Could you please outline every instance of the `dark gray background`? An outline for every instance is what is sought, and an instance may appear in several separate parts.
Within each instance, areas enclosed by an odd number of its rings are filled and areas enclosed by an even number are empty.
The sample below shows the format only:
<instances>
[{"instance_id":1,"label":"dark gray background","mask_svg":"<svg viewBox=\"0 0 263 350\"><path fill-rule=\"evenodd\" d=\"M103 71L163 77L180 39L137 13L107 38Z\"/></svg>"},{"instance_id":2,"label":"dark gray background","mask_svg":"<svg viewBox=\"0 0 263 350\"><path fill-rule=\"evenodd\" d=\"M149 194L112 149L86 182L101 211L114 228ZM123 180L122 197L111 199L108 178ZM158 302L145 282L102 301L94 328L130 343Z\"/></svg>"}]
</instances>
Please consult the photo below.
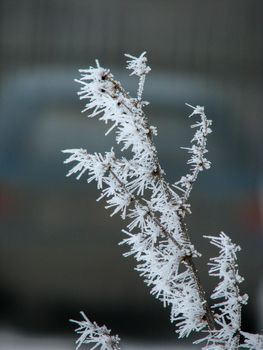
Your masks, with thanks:
<instances>
[{"instance_id":1,"label":"dark gray background","mask_svg":"<svg viewBox=\"0 0 263 350\"><path fill-rule=\"evenodd\" d=\"M187 156L180 146L187 146L192 135L187 117L189 110L184 103L205 105L208 118L213 119L213 133L210 137L208 145L212 169L201 174L192 194L192 215L189 219L190 233L203 258L198 263L204 283L209 292L217 280L208 282L206 262L216 252L201 238L203 234L217 234L222 229L244 248L240 254L240 272L245 278L242 288L250 294L249 306L245 307L243 319L245 330L261 331L262 321L260 282L263 270L262 241L263 189L262 166L262 64L263 48L262 1L194 0L95 0L1 0L0 5L0 71L1 75L0 116L0 299L2 327L15 327L20 330L43 332L72 332L67 318L78 318L78 310L84 310L93 319L106 324L123 336L148 338L152 337L175 338L173 326L169 322L169 313L153 298L133 268L134 260L121 257L126 247L116 245L121 240L124 223L117 217L111 219L101 203L94 202L97 196L95 184L86 185L84 178L78 182L65 178L66 168L60 149L82 147L92 152L108 150L114 142L113 136L104 137L105 127L96 120L87 120L80 112L83 106L76 96L78 85L72 81L78 77L77 69L93 65L95 58L99 58L102 65L110 68L131 92L135 91L136 78L129 79L125 71L124 53L137 55L146 50L152 71L146 83L144 97L151 103L147 110L151 123L158 127L159 134L156 140L162 165L166 170L168 180L174 181L187 171L186 162Z\"/></svg>"}]
</instances>

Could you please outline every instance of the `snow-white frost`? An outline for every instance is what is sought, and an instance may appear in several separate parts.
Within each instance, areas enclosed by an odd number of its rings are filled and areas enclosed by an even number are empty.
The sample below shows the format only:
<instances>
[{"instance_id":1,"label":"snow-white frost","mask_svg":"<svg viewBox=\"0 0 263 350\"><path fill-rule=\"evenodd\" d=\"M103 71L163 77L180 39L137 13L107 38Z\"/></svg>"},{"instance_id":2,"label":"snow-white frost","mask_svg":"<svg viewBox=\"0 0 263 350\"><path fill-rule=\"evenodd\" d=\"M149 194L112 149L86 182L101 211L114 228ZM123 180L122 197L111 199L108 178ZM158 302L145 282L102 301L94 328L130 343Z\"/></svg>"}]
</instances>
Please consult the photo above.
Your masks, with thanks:
<instances>
[{"instance_id":1,"label":"snow-white frost","mask_svg":"<svg viewBox=\"0 0 263 350\"><path fill-rule=\"evenodd\" d=\"M80 312L84 320L80 321L70 320L78 325L78 327L75 331L79 336L76 342L77 348L78 350L81 345L86 344L91 345L90 350L98 349L99 350L120 350L119 344L120 340L117 335L113 336L110 335L111 331L105 327L107 326L101 326L103 327L98 326L96 322L91 322L87 317L84 312Z\"/></svg>"},{"instance_id":2,"label":"snow-white frost","mask_svg":"<svg viewBox=\"0 0 263 350\"><path fill-rule=\"evenodd\" d=\"M144 51L139 57L128 55L127 69L131 70L131 75L139 76L139 84L136 98L131 97L114 77L109 70L101 67L97 60L95 67L80 70L81 77L76 81L82 85L78 96L86 102L83 112L89 111L89 117L97 117L110 126L106 134L115 130L117 143L126 156L118 158L112 149L104 154L99 153L89 154L84 149L71 149L62 151L69 155L64 163L75 163L68 175L76 174L78 179L86 173L88 182L95 181L101 193L99 199L106 199L106 207L112 210L112 215L119 213L123 219L129 220L123 232L125 237L120 244L125 244L129 249L123 256L133 255L137 263L136 269L149 287L152 294L171 310L171 322L175 323L179 337L186 337L193 331L204 331L206 335L200 340L206 342L204 349L238 349L240 339L241 304L246 302L246 297L240 297L238 286L242 279L238 274L236 263L236 253L238 249L223 232L219 237L210 237L212 243L220 248L220 257L211 259L210 275L222 279L212 295L213 299L223 299L214 306L213 313L209 306L193 260L200 255L191 243L184 219L191 212L188 200L192 189L200 171L210 168L210 161L206 159L207 149L207 137L211 132L211 121L207 119L203 107L187 105L192 109L191 118L199 117L191 126L195 131L190 147L185 148L190 155L189 161L190 171L171 186L164 178L164 171L161 167L153 140L157 132L156 128L150 125L143 110L146 103L141 100L146 76L150 71ZM95 326L86 319L84 324L80 323L81 339L93 339ZM113 349L104 346L100 349ZM85 338L84 333L92 338ZM85 342L79 340L78 344ZM250 344L248 338L246 344Z\"/></svg>"},{"instance_id":3,"label":"snow-white frost","mask_svg":"<svg viewBox=\"0 0 263 350\"><path fill-rule=\"evenodd\" d=\"M222 349L228 350L233 350L238 348L240 342L241 322L241 309L242 305L247 303L248 297L246 294L240 296L239 285L244 279L239 275L237 261L236 253L241 250L240 246L234 244L231 240L225 233L221 232L219 236L204 236L208 238L213 245L220 249L220 253L218 257L210 258L209 266L210 265L209 275L212 276L218 277L220 281L214 290L211 296L212 299L219 299L219 301L213 305L217 315L216 322L218 326L218 329L204 338L203 341L207 341L207 345L203 349L211 349L216 345L220 345Z\"/></svg>"},{"instance_id":4,"label":"snow-white frost","mask_svg":"<svg viewBox=\"0 0 263 350\"><path fill-rule=\"evenodd\" d=\"M139 77L139 81L137 95L137 100L140 101L142 96L145 80L146 75L150 72L151 68L147 65L147 61L146 52L143 52L138 58L130 55L129 54L125 54L125 56L132 59L127 61L127 69L132 71L133 72L129 75L135 75Z\"/></svg>"}]
</instances>

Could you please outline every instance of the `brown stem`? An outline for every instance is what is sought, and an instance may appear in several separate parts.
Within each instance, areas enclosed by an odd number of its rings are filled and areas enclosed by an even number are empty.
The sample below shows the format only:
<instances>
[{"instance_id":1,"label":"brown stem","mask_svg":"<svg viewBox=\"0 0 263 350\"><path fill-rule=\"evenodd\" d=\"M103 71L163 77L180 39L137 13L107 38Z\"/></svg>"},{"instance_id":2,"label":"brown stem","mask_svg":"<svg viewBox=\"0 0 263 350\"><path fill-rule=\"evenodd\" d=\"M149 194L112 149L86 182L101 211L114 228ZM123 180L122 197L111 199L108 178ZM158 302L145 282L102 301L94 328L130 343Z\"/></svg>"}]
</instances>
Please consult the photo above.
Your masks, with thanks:
<instances>
[{"instance_id":1,"label":"brown stem","mask_svg":"<svg viewBox=\"0 0 263 350\"><path fill-rule=\"evenodd\" d=\"M214 316L208 303L206 299L205 291L204 290L199 276L198 271L191 256L186 256L184 260L185 263L191 271L193 277L196 283L199 296L202 301L203 301L203 305L205 313L204 318L207 323L209 330L213 330L215 329L215 325Z\"/></svg>"}]
</instances>

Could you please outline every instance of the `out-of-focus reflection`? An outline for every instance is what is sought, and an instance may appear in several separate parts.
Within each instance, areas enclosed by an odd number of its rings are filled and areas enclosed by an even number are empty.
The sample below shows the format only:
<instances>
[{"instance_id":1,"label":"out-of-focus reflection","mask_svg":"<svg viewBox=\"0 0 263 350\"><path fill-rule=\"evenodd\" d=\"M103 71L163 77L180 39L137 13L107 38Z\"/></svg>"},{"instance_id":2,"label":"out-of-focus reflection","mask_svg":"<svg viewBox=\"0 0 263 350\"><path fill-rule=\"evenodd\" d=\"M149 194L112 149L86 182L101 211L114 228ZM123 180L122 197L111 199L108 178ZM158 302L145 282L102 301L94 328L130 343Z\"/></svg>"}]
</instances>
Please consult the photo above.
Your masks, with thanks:
<instances>
[{"instance_id":1,"label":"out-of-focus reflection","mask_svg":"<svg viewBox=\"0 0 263 350\"><path fill-rule=\"evenodd\" d=\"M12 332L0 332L0 350L66 350L73 349L74 344L72 338L68 337L64 337L58 336L54 337L46 336L38 336L31 334L21 334ZM188 345L182 345L170 344L158 342L153 343L145 342L137 343L133 341L129 342L125 341L127 342L122 343L122 349L125 350L192 350L196 348Z\"/></svg>"}]
</instances>

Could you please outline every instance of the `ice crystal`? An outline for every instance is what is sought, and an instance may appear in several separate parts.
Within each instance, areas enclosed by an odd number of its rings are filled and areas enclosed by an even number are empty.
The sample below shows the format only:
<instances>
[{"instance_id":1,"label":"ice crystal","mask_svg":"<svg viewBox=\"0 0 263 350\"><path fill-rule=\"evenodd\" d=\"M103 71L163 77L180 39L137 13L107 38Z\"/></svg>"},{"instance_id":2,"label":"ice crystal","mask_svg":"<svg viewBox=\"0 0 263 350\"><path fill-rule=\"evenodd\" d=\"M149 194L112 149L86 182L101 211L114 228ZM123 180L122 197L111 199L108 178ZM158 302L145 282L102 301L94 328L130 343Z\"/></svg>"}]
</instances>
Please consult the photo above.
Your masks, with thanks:
<instances>
[{"instance_id":1,"label":"ice crystal","mask_svg":"<svg viewBox=\"0 0 263 350\"><path fill-rule=\"evenodd\" d=\"M200 172L210 168L211 163L206 157L207 151L207 137L211 132L211 120L207 119L204 107L188 105L192 110L190 117L195 119L191 127L195 130L190 147L185 148L190 156L188 163L190 167L189 173L183 176L171 186L164 178L164 171L161 167L153 140L158 130L150 125L143 110L145 103L141 100L146 76L150 71L144 51L139 57L128 55L127 69L131 70L131 75L139 76L139 84L136 98L130 96L109 70L101 67L97 60L95 67L80 70L81 77L76 81L82 85L79 92L80 99L85 100L84 112L89 111L89 117L96 117L110 125L106 135L114 129L117 143L125 156L118 158L113 149L105 153L88 154L86 150L80 149L63 150L68 156L64 163L74 163L73 168L68 172L68 176L76 173L77 179L85 174L89 182L96 181L100 194L98 200L105 199L107 208L112 210L111 215L118 213L129 222L123 232L125 236L120 244L124 244L129 248L123 256L133 256L137 262L136 269L150 289L152 294L171 310L170 318L175 324L179 337L186 337L193 331L204 331L205 335L200 341L206 342L204 349L236 349L240 346L241 306L248 298L240 295L238 285L242 280L238 273L236 255L239 248L222 232L219 237L210 236L211 243L220 249L219 257L211 258L209 275L218 277L220 281L212 295L212 299L221 299L213 307L213 313L209 306L193 260L200 256L191 242L184 219L186 215L191 213L189 201L190 194ZM99 327L86 319L84 323L79 323L81 336L77 343L91 342L98 334ZM247 347L259 338L247 337L245 343ZM92 333L95 329L97 333Z\"/></svg>"},{"instance_id":2,"label":"ice crystal","mask_svg":"<svg viewBox=\"0 0 263 350\"><path fill-rule=\"evenodd\" d=\"M218 327L215 331L207 335L203 340L208 342L204 349L209 349L220 345L222 349L228 350L233 350L238 348L240 343L241 321L241 306L247 303L248 297L246 294L240 295L239 285L244 279L239 275L237 261L236 253L241 250L240 246L234 244L231 240L225 233L221 232L219 236L204 236L208 238L212 244L219 248L219 257L210 258L209 266L210 264L209 276L219 277L219 283L215 288L211 296L212 299L220 299L213 306L217 315L216 320Z\"/></svg>"},{"instance_id":3,"label":"ice crystal","mask_svg":"<svg viewBox=\"0 0 263 350\"><path fill-rule=\"evenodd\" d=\"M76 342L77 348L78 350L81 345L86 344L93 345L90 350L98 349L99 350L120 350L119 344L120 340L117 335L113 336L110 335L111 331L105 327L107 326L101 326L103 327L98 326L96 322L91 322L87 317L84 312L81 312L83 319L82 321L78 321L72 320L71 321L77 324L78 328L75 330L79 337Z\"/></svg>"}]
</instances>

